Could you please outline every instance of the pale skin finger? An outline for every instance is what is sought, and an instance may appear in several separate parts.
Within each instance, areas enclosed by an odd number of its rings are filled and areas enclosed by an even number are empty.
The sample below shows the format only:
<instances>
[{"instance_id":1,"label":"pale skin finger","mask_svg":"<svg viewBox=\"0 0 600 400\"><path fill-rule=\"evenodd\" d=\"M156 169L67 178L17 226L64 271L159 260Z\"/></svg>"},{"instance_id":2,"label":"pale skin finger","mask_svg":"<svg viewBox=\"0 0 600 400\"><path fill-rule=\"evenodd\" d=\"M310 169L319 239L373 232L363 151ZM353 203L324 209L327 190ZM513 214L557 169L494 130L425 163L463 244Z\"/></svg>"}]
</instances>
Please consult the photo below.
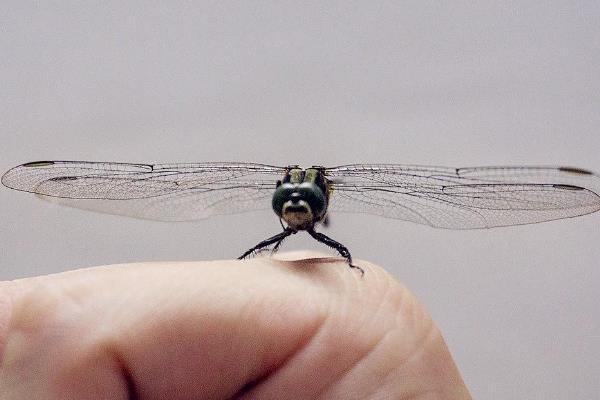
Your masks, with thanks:
<instances>
[{"instance_id":1,"label":"pale skin finger","mask_svg":"<svg viewBox=\"0 0 600 400\"><path fill-rule=\"evenodd\" d=\"M358 399L381 398L406 399L469 399L469 395L438 330L409 291L378 267L360 261L366 276L350 269L337 259L320 258L297 261L257 258L246 262L226 261L183 263L151 263L101 267L7 283L0 287L0 335L4 342L0 375L0 397L4 399L231 399ZM294 254L298 258L305 258L307 254Z\"/></svg>"}]
</instances>

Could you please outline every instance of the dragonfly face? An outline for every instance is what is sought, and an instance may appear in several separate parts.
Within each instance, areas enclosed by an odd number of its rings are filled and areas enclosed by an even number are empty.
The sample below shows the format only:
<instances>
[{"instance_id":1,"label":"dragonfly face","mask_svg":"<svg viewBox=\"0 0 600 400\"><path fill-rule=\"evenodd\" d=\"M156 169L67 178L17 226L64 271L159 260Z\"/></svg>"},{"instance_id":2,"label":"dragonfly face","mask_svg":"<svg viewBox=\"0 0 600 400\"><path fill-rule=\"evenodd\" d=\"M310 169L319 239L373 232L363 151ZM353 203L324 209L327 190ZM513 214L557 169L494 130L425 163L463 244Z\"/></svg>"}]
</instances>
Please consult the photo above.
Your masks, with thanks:
<instances>
[{"instance_id":1,"label":"dragonfly face","mask_svg":"<svg viewBox=\"0 0 600 400\"><path fill-rule=\"evenodd\" d=\"M316 223L322 221L326 214L328 202L329 188L327 180L324 175L323 170L318 168L309 168L305 170L296 167L292 167L278 183L272 199L272 206L275 213L292 229L296 231L312 229Z\"/></svg>"}]
</instances>

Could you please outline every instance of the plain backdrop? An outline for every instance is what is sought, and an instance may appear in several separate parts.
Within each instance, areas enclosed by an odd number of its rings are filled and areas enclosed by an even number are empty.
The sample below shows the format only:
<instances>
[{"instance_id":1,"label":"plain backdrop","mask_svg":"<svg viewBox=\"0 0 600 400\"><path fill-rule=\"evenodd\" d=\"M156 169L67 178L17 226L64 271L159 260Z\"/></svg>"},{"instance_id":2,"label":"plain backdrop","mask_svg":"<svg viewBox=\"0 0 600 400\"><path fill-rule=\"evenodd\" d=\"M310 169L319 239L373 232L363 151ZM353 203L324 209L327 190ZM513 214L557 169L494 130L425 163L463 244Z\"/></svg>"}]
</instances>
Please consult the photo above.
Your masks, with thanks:
<instances>
[{"instance_id":1,"label":"plain backdrop","mask_svg":"<svg viewBox=\"0 0 600 400\"><path fill-rule=\"evenodd\" d=\"M456 166L520 164L571 165L600 171L600 3L596 1L444 2L431 1L359 2L283 2L269 1L139 2L3 1L0 11L0 170L32 160L63 159L145 162L248 161L274 164L333 165L362 162L411 163ZM328 234L349 246L354 256L383 265L417 294L439 325L475 399L600 399L600 214L542 224L481 231L446 231L365 215L333 215ZM10 279L97 265L135 261L233 258L252 245L280 229L275 215L269 211L211 218L194 223L158 223L58 207L26 194L0 188L0 279ZM303 234L286 241L284 249L308 248L333 253Z\"/></svg>"}]
</instances>

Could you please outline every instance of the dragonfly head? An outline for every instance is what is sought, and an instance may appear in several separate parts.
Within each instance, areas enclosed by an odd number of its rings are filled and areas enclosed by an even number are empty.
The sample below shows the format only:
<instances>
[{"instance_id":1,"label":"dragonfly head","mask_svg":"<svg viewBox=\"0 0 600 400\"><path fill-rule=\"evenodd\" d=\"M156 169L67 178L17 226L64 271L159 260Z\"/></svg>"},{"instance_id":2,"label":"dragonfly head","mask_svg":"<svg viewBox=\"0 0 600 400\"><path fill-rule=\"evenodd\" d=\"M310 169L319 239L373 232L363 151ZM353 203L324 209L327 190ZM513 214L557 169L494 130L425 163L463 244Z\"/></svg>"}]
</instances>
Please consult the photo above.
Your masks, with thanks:
<instances>
[{"instance_id":1,"label":"dragonfly head","mask_svg":"<svg viewBox=\"0 0 600 400\"><path fill-rule=\"evenodd\" d=\"M305 230L310 228L317 222L324 218L327 207L327 203L326 198L322 190L315 184L311 182L305 182L297 184L287 182L278 186L273 196L272 203L273 210L281 218L293 229L300 230Z\"/></svg>"}]
</instances>

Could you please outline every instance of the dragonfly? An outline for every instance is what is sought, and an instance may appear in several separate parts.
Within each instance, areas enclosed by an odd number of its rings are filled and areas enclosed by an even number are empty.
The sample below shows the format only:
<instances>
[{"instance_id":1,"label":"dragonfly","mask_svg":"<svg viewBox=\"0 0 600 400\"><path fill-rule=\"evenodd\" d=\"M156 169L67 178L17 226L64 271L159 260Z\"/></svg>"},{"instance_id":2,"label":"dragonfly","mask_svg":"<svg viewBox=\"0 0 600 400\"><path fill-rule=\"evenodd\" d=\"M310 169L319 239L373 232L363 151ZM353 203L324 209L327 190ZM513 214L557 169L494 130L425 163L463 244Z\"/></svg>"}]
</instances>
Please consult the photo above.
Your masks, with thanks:
<instances>
[{"instance_id":1,"label":"dragonfly","mask_svg":"<svg viewBox=\"0 0 600 400\"><path fill-rule=\"evenodd\" d=\"M336 250L352 268L365 272L354 263L347 247L315 229L318 225L327 223L329 212L345 212L364 213L447 229L478 229L536 223L590 214L600 209L600 176L588 170L571 167L531 166L493 166L456 168L397 164L355 164L332 167L313 166L307 169L292 165L282 167L256 163L224 162L157 164L78 161L35 161L16 166L2 175L1 182L8 188L33 193L67 206L107 213L160 221L190 221L220 215L272 208L281 223L282 231L262 241L239 256L241 260L262 250L276 251L288 236L304 231L318 241Z\"/></svg>"}]
</instances>

